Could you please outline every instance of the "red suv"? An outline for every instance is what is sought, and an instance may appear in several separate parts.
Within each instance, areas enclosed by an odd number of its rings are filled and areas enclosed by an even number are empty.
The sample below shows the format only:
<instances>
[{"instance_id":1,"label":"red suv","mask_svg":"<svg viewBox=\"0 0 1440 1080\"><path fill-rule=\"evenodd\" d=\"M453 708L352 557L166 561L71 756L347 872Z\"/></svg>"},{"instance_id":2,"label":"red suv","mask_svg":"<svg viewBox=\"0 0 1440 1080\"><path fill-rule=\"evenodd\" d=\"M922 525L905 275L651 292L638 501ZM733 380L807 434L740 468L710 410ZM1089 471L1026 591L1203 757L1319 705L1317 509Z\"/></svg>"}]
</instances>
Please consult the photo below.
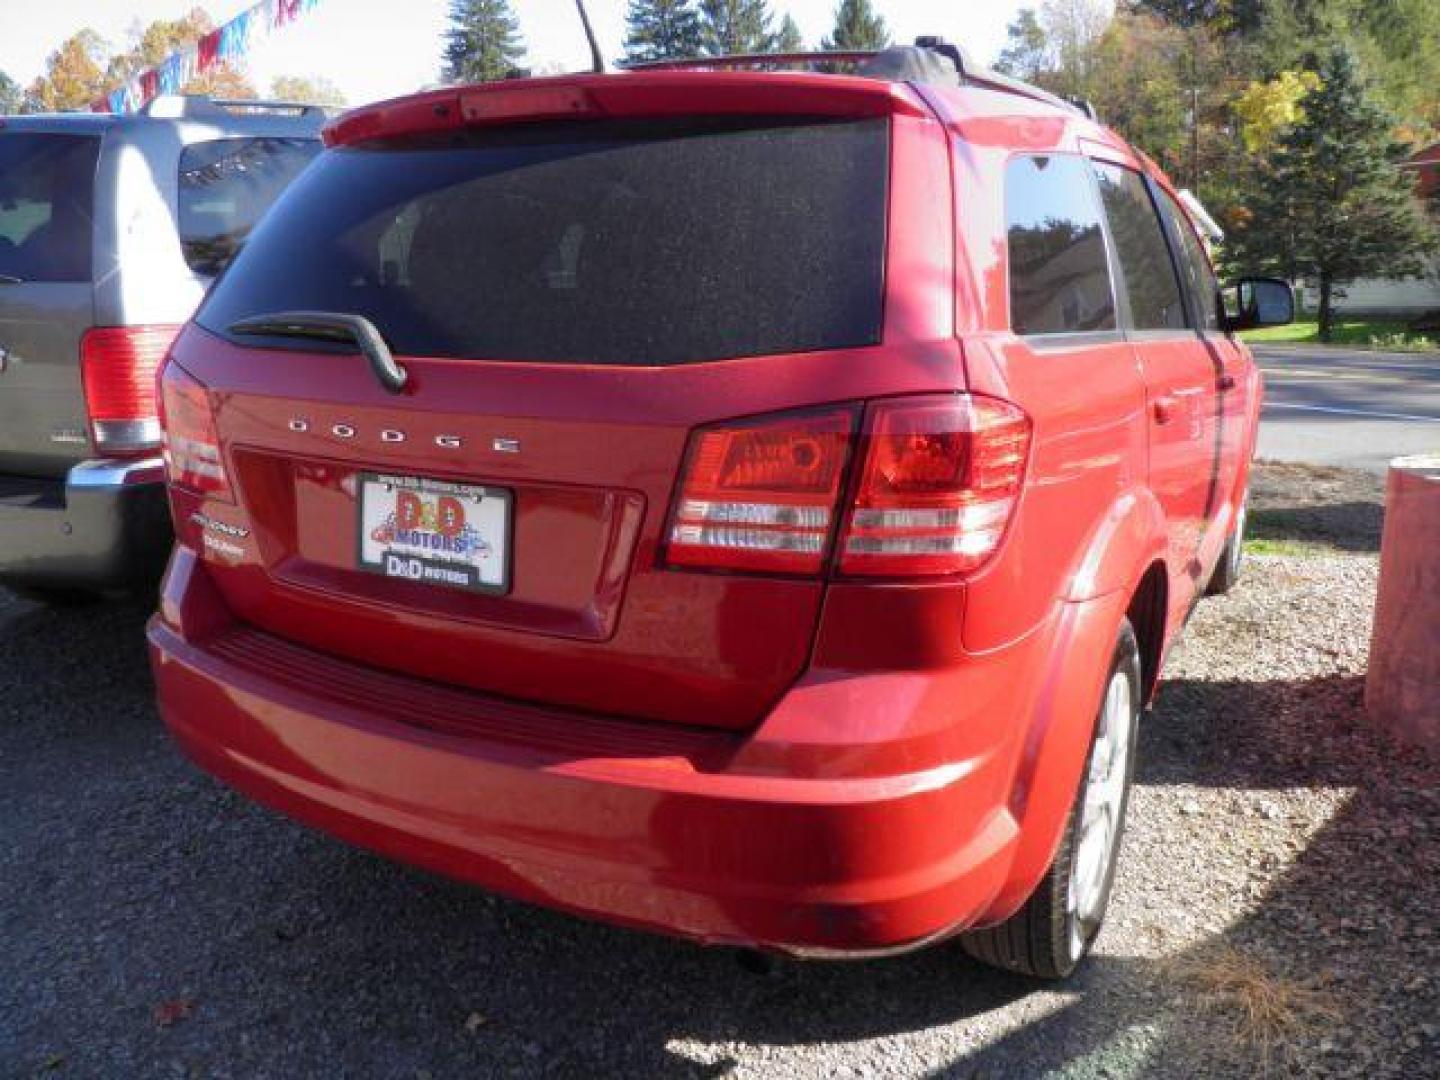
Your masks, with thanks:
<instances>
[{"instance_id":1,"label":"red suv","mask_svg":"<svg viewBox=\"0 0 1440 1080\"><path fill-rule=\"evenodd\" d=\"M174 345L160 377L176 548L149 637L163 718L194 761L260 801L350 841L521 899L693 939L808 955L857 955L909 948L961 932L975 956L1036 975L1065 975L1090 947L1107 903L1130 783L1137 716L1193 603L1235 579L1261 387L1249 353L1227 331L1289 315L1286 287L1250 278L1228 318L1200 238L1157 168L1075 106L967 64L954 48L935 42L860 58L854 75L734 70L727 63L450 88L354 110L326 129L327 148L279 202Z\"/></svg>"}]
</instances>

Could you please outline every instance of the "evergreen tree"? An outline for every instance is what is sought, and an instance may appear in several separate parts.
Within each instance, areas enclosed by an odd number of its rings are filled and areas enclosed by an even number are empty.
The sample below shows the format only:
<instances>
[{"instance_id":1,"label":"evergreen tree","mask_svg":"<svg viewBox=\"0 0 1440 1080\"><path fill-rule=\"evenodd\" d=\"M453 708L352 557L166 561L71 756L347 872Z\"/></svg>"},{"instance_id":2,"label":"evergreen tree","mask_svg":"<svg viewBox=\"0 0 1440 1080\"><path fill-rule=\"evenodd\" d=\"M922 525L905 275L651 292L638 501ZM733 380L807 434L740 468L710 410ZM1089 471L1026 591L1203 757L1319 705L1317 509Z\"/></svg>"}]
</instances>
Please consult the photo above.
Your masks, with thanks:
<instances>
[{"instance_id":1,"label":"evergreen tree","mask_svg":"<svg viewBox=\"0 0 1440 1080\"><path fill-rule=\"evenodd\" d=\"M1355 279L1371 276L1398 277L1421 272L1425 255L1436 248L1437 238L1413 191L1413 176L1395 166L1404 151L1391 140L1392 117L1371 98L1352 52L1339 45L1330 47L1315 67L1321 83L1300 101L1302 116L1282 137L1268 161L1261 163L1245 229L1237 239L1243 256L1290 277L1313 279L1319 291L1319 338L1330 341L1336 289Z\"/></svg>"},{"instance_id":2,"label":"evergreen tree","mask_svg":"<svg viewBox=\"0 0 1440 1080\"><path fill-rule=\"evenodd\" d=\"M821 48L825 51L858 51L883 49L890 44L890 35L883 18L874 13L869 0L841 0L835 15L835 26L831 35L822 40Z\"/></svg>"},{"instance_id":3,"label":"evergreen tree","mask_svg":"<svg viewBox=\"0 0 1440 1080\"><path fill-rule=\"evenodd\" d=\"M766 0L700 0L702 52L712 56L753 54L771 51L774 38L770 29L771 14Z\"/></svg>"},{"instance_id":4,"label":"evergreen tree","mask_svg":"<svg viewBox=\"0 0 1440 1080\"><path fill-rule=\"evenodd\" d=\"M692 5L692 0L630 0L627 16L627 33L624 45L626 61L633 63L698 56L701 50L701 24L699 14Z\"/></svg>"},{"instance_id":5,"label":"evergreen tree","mask_svg":"<svg viewBox=\"0 0 1440 1080\"><path fill-rule=\"evenodd\" d=\"M452 0L450 11L451 28L446 32L443 78L451 82L480 82L498 80L515 75L524 50L520 42L517 20L508 0Z\"/></svg>"},{"instance_id":6,"label":"evergreen tree","mask_svg":"<svg viewBox=\"0 0 1440 1080\"><path fill-rule=\"evenodd\" d=\"M1026 7L1019 10L1007 29L1007 42L995 66L1001 73L1030 82L1037 82L1052 70L1052 60L1048 37L1034 8Z\"/></svg>"},{"instance_id":7,"label":"evergreen tree","mask_svg":"<svg viewBox=\"0 0 1440 1080\"><path fill-rule=\"evenodd\" d=\"M17 113L21 111L24 101L24 93L20 86L4 72L0 70L0 115Z\"/></svg>"},{"instance_id":8,"label":"evergreen tree","mask_svg":"<svg viewBox=\"0 0 1440 1080\"><path fill-rule=\"evenodd\" d=\"M783 18L779 29L774 36L772 51L779 53L790 53L803 52L805 48L803 37L799 28L791 16L787 13Z\"/></svg>"}]
</instances>

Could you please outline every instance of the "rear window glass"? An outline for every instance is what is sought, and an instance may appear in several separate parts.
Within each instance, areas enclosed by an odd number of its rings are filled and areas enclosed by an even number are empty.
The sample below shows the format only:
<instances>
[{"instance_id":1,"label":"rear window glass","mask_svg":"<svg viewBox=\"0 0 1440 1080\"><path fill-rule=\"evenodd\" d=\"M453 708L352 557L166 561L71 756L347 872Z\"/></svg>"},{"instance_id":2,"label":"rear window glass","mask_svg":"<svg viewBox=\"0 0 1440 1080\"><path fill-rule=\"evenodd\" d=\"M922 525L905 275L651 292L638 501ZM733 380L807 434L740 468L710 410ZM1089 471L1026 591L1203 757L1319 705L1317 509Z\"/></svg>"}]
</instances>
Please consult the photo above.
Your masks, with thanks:
<instances>
[{"instance_id":1,"label":"rear window glass","mask_svg":"<svg viewBox=\"0 0 1440 1080\"><path fill-rule=\"evenodd\" d=\"M1017 334L1030 335L1103 331L1116 329L1114 303L1099 205L1092 176L1084 159L1074 156L1021 156L1008 163L1006 175L1006 203L1010 280L1011 326Z\"/></svg>"},{"instance_id":2,"label":"rear window glass","mask_svg":"<svg viewBox=\"0 0 1440 1080\"><path fill-rule=\"evenodd\" d=\"M612 364L660 365L771 353L818 350L877 343L881 328L888 138L885 120L678 125L603 123L552 125L453 134L329 151L288 191L203 307L197 321L218 333L242 317L299 309L358 313L372 320L396 352L413 355Z\"/></svg>"},{"instance_id":3,"label":"rear window glass","mask_svg":"<svg viewBox=\"0 0 1440 1080\"><path fill-rule=\"evenodd\" d=\"M0 275L25 281L48 282L89 282L91 274L95 172L99 148L99 137L64 134L13 132L0 134Z\"/></svg>"},{"instance_id":4,"label":"rear window glass","mask_svg":"<svg viewBox=\"0 0 1440 1080\"><path fill-rule=\"evenodd\" d=\"M178 177L178 223L184 256L191 269L202 274L217 274L238 250L256 224L278 196L320 150L319 140L263 137L212 140L188 145L181 153Z\"/></svg>"}]
</instances>

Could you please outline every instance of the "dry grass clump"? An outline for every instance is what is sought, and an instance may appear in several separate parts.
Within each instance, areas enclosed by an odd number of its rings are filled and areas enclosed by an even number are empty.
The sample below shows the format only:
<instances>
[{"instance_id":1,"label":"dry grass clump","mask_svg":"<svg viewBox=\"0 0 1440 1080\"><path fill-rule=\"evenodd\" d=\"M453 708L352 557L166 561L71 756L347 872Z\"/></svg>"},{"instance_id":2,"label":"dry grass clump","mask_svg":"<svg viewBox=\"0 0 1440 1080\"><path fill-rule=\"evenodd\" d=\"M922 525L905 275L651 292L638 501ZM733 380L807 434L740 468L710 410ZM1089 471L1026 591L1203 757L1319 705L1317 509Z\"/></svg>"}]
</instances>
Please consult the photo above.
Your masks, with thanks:
<instances>
[{"instance_id":1,"label":"dry grass clump","mask_svg":"<svg viewBox=\"0 0 1440 1080\"><path fill-rule=\"evenodd\" d=\"M1259 959L1227 944L1203 949L1172 961L1171 975L1175 984L1186 994L1189 1007L1221 1024L1230 1038L1255 1052L1267 1073L1277 1056L1290 1060L1296 1041L1322 1033L1327 1027L1343 1020L1346 1010L1324 975L1297 979L1276 972Z\"/></svg>"}]
</instances>

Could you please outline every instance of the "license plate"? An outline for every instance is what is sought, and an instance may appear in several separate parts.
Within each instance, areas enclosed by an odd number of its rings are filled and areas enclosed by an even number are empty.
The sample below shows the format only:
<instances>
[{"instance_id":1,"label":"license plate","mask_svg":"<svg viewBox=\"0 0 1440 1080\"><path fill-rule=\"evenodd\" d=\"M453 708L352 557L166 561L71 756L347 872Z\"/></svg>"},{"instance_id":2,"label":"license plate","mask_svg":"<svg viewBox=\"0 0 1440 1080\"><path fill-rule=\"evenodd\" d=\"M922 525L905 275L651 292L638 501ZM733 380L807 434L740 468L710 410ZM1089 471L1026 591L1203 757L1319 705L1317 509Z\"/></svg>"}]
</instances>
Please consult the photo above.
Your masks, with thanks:
<instances>
[{"instance_id":1,"label":"license plate","mask_svg":"<svg viewBox=\"0 0 1440 1080\"><path fill-rule=\"evenodd\" d=\"M392 578L489 593L503 593L509 590L509 552L512 493L507 489L383 474L363 473L359 475L359 564L362 569Z\"/></svg>"}]
</instances>

